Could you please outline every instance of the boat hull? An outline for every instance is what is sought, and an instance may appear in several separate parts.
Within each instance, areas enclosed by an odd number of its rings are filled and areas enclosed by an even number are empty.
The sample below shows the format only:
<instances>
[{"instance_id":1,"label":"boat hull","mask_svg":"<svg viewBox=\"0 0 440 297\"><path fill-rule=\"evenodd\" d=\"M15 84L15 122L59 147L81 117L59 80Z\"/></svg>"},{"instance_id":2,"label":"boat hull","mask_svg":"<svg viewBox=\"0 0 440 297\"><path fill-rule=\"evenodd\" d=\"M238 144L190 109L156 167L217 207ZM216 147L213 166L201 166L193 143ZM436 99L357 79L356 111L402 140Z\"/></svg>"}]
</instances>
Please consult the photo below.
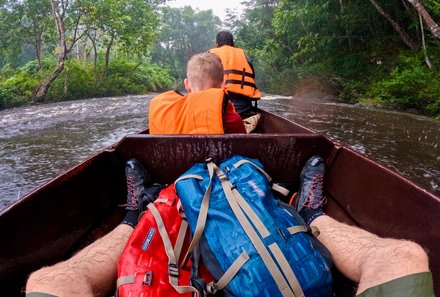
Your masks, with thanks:
<instances>
[{"instance_id":1,"label":"boat hull","mask_svg":"<svg viewBox=\"0 0 440 297\"><path fill-rule=\"evenodd\" d=\"M266 115L266 127L260 127L264 134L236 135L165 136L144 134L128 135L118 143L95 155L31 193L0 214L0 233L4 239L0 249L0 287L6 296L20 296L28 274L43 266L52 264L67 258L80 249L113 229L123 219L124 211L120 205L125 203L126 189L124 170L125 162L132 157L140 160L148 169L156 182L171 183L196 162L201 162L210 157L218 162L235 154L259 159L276 182L298 184L301 169L309 157L318 153L326 159L327 169L325 180L325 193L328 198L327 213L338 220L364 228L381 236L414 240L428 250L436 291L439 295L440 275L440 223L436 218L440 210L440 199L406 179L363 156L301 126ZM335 287L338 296L355 296L355 284L337 274Z\"/></svg>"}]
</instances>

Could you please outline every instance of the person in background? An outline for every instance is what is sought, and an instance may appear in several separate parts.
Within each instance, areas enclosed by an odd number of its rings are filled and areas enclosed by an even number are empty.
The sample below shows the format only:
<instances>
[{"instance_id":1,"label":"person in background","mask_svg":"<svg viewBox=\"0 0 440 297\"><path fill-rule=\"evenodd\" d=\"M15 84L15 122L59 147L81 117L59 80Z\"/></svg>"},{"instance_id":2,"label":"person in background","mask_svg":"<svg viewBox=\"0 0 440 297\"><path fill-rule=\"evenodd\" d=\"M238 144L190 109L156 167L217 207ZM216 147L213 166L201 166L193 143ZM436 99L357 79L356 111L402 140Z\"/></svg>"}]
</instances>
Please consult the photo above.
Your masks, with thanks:
<instances>
[{"instance_id":1,"label":"person in background","mask_svg":"<svg viewBox=\"0 0 440 297\"><path fill-rule=\"evenodd\" d=\"M149 124L150 134L215 134L238 133L246 133L245 127L240 116L236 113L233 105L229 100L223 88L223 68L220 60L216 55L209 53L202 53L193 56L188 62L187 67L187 77L184 81L185 88L189 95L185 96L175 91L170 91L160 94L151 100L149 112Z\"/></svg>"},{"instance_id":2,"label":"person in background","mask_svg":"<svg viewBox=\"0 0 440 297\"><path fill-rule=\"evenodd\" d=\"M261 94L255 83L255 72L251 61L249 57L245 55L243 49L235 47L233 36L230 32L222 31L216 35L216 47L208 51L220 57L224 70L224 79L225 87L238 113L244 118L252 114L253 109L252 102L261 98Z\"/></svg>"}]
</instances>

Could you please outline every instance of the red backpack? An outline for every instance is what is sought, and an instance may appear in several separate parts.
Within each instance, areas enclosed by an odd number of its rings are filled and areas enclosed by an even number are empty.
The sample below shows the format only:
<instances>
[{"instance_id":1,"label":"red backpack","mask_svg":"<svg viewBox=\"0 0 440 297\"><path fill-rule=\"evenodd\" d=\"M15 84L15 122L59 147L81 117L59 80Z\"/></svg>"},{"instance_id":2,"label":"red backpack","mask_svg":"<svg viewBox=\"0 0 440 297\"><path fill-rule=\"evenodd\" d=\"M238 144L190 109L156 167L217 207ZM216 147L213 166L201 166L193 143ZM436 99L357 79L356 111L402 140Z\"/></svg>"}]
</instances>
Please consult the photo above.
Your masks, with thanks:
<instances>
[{"instance_id":1,"label":"red backpack","mask_svg":"<svg viewBox=\"0 0 440 297\"><path fill-rule=\"evenodd\" d=\"M175 192L174 184L161 191L155 202L148 205L148 209L144 214L132 234L118 262L118 275L116 296L165 296L169 297L176 296L191 296L192 291L197 297L202 289L197 290L191 283L191 279L201 279L198 275L198 267L193 267L191 258L182 268L182 259L188 249L190 241L190 234L187 221L181 219L184 217L179 199ZM205 268L201 266L200 273L204 281L211 281L214 279Z\"/></svg>"}]
</instances>

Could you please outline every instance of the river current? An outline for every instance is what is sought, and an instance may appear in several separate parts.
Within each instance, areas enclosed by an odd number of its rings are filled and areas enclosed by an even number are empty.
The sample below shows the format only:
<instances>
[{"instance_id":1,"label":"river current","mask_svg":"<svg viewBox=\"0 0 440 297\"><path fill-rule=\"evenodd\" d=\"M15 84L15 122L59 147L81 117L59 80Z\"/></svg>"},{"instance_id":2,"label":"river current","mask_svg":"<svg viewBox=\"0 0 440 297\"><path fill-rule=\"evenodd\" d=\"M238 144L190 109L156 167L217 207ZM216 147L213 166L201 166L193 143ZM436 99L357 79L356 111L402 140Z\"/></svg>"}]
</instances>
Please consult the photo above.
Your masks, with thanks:
<instances>
[{"instance_id":1,"label":"river current","mask_svg":"<svg viewBox=\"0 0 440 297\"><path fill-rule=\"evenodd\" d=\"M90 99L18 108L0 111L0 211L13 203L35 188L43 184L97 152L119 140L128 133L135 133L147 128L149 103L154 93L142 96L134 96ZM319 101L311 102L303 98L274 96L266 95L259 103L259 107L294 121L307 127L313 129L366 155L416 182L429 191L440 196L440 122L421 116Z\"/></svg>"}]
</instances>

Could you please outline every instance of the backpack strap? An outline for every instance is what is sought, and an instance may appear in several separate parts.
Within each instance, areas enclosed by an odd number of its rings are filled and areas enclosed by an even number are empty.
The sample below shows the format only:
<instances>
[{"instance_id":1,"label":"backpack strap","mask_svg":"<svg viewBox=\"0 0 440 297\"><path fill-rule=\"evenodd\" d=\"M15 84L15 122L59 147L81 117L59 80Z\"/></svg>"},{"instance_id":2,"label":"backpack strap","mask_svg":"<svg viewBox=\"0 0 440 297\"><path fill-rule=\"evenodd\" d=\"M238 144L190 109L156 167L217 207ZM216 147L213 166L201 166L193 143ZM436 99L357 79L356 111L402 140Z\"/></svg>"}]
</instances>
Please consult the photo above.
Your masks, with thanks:
<instances>
[{"instance_id":1,"label":"backpack strap","mask_svg":"<svg viewBox=\"0 0 440 297\"><path fill-rule=\"evenodd\" d=\"M213 167L215 172L219 179L228 202L243 229L249 238L263 261L278 287L282 295L286 297L298 297L305 296L298 281L293 271L284 255L275 242L268 246L278 263L277 265L264 244L250 223L237 200L246 202L235 188L229 181L227 177L219 167L213 163L208 163L208 168ZM247 163L245 162L237 162L240 163ZM257 223L251 222L255 225ZM260 168L257 165L256 168Z\"/></svg>"},{"instance_id":2,"label":"backpack strap","mask_svg":"<svg viewBox=\"0 0 440 297\"><path fill-rule=\"evenodd\" d=\"M186 221L187 219L182 207L182 205L180 199L179 199L177 204L176 207L181 218Z\"/></svg>"},{"instance_id":3,"label":"backpack strap","mask_svg":"<svg viewBox=\"0 0 440 297\"><path fill-rule=\"evenodd\" d=\"M270 184L271 182L272 184L272 179L270 175L262 168L250 160L242 159L234 164L233 166L236 168L237 168L246 163L249 164L250 164L260 171L263 175L265 175ZM278 192L285 196L286 196L289 194L289 190L283 187L276 183L273 183L271 186L273 190Z\"/></svg>"},{"instance_id":4,"label":"backpack strap","mask_svg":"<svg viewBox=\"0 0 440 297\"><path fill-rule=\"evenodd\" d=\"M243 212L247 215L252 222L262 238L266 238L266 237L270 236L270 232L268 230L265 225L255 212L239 193L238 195L234 195L234 198L240 207ZM236 190L238 194L238 191L234 188L235 189L231 189L233 194L234 194Z\"/></svg>"},{"instance_id":5,"label":"backpack strap","mask_svg":"<svg viewBox=\"0 0 440 297\"><path fill-rule=\"evenodd\" d=\"M213 294L227 286L227 285L241 268L249 259L249 255L245 252L243 252L231 265L228 269L223 275L217 282L211 282L207 285L207 289L208 293Z\"/></svg>"},{"instance_id":6,"label":"backpack strap","mask_svg":"<svg viewBox=\"0 0 440 297\"><path fill-rule=\"evenodd\" d=\"M309 232L316 237L318 237L320 233L319 229L315 226L311 226L297 225L299 226L294 226L287 228L288 232L292 235L293 235L299 232Z\"/></svg>"},{"instance_id":7,"label":"backpack strap","mask_svg":"<svg viewBox=\"0 0 440 297\"><path fill-rule=\"evenodd\" d=\"M177 182L182 180L192 178L200 180L203 180L203 177L199 175L193 174L188 174L183 176L182 176L177 179L176 180L174 183L175 187L177 183Z\"/></svg>"},{"instance_id":8,"label":"backpack strap","mask_svg":"<svg viewBox=\"0 0 440 297\"><path fill-rule=\"evenodd\" d=\"M116 297L118 297L118 288L123 285L130 284L136 283L135 282L135 275L130 275L126 276L122 276L117 279L116 288Z\"/></svg>"},{"instance_id":9,"label":"backpack strap","mask_svg":"<svg viewBox=\"0 0 440 297\"><path fill-rule=\"evenodd\" d=\"M147 207L152 213L158 227L159 233L163 241L166 253L168 257L168 267L169 281L176 291L181 294L191 292L195 293L195 297L199 296L198 290L191 286L179 286L178 282L179 272L178 261L181 251L185 235L188 228L188 224L184 219L182 221L175 247L173 247L161 216L155 205L151 202Z\"/></svg>"},{"instance_id":10,"label":"backpack strap","mask_svg":"<svg viewBox=\"0 0 440 297\"><path fill-rule=\"evenodd\" d=\"M200 293L201 296L207 296L207 285L205 279L203 279L200 275L201 252L200 245L197 245L195 249L193 251L191 255L191 272L190 279L191 285L195 287Z\"/></svg>"},{"instance_id":11,"label":"backpack strap","mask_svg":"<svg viewBox=\"0 0 440 297\"><path fill-rule=\"evenodd\" d=\"M213 161L209 159L208 164L209 178L210 179L209 184L202 200L200 208L196 226L193 236L186 254L182 263L182 267L186 263L191 253L195 247L198 243L203 233L205 226L207 217L212 185L212 181L214 173L213 167L209 165ZM189 174L191 175L186 175L181 177L177 179L175 183L183 179L194 178L203 180L202 176L196 175Z\"/></svg>"},{"instance_id":12,"label":"backpack strap","mask_svg":"<svg viewBox=\"0 0 440 297\"><path fill-rule=\"evenodd\" d=\"M284 196L288 196L289 192L289 190L276 183L273 183L272 186L272 190L273 190L278 192Z\"/></svg>"}]
</instances>

